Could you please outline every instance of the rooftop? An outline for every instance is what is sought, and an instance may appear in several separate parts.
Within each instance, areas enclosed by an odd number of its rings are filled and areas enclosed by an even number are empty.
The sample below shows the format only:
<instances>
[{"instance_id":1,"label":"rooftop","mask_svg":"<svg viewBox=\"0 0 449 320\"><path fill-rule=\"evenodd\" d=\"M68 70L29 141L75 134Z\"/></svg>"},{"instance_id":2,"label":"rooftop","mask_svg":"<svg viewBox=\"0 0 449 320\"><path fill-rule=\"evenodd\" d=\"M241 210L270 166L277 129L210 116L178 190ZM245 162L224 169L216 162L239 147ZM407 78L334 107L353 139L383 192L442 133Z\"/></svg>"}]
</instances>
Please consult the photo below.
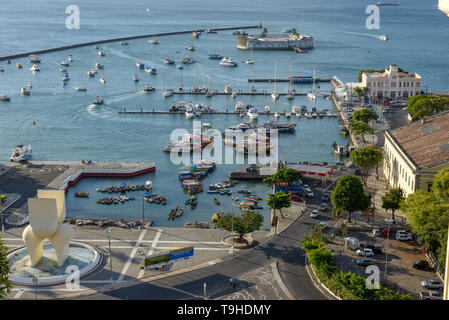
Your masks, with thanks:
<instances>
[{"instance_id":1,"label":"rooftop","mask_svg":"<svg viewBox=\"0 0 449 320\"><path fill-rule=\"evenodd\" d=\"M448 111L426 118L422 121L418 121L397 129L388 132L390 135L401 148L412 162L420 169L434 166L449 162L449 111Z\"/></svg>"}]
</instances>

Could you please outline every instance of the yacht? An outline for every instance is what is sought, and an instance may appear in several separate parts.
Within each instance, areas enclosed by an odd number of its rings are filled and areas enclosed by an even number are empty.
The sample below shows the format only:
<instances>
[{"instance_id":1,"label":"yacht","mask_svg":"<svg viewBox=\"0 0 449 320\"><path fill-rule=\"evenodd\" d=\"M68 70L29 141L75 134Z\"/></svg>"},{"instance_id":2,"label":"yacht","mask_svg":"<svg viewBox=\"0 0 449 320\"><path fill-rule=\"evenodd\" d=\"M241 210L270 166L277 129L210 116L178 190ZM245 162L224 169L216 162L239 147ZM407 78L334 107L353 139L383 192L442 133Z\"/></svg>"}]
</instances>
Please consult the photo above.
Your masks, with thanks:
<instances>
[{"instance_id":1,"label":"yacht","mask_svg":"<svg viewBox=\"0 0 449 320\"><path fill-rule=\"evenodd\" d=\"M248 59L244 62L247 64L254 64L254 60L252 59Z\"/></svg>"},{"instance_id":2,"label":"yacht","mask_svg":"<svg viewBox=\"0 0 449 320\"><path fill-rule=\"evenodd\" d=\"M387 37L389 36L385 34L380 36L380 40L386 41L390 38Z\"/></svg>"},{"instance_id":3,"label":"yacht","mask_svg":"<svg viewBox=\"0 0 449 320\"><path fill-rule=\"evenodd\" d=\"M213 96L213 92L209 90L207 90L205 94L206 97L212 97Z\"/></svg>"},{"instance_id":4,"label":"yacht","mask_svg":"<svg viewBox=\"0 0 449 320\"><path fill-rule=\"evenodd\" d=\"M271 98L275 101L279 98L279 93L277 91L277 71L276 73L277 67L277 63L275 63L275 71L274 86L274 90L271 94Z\"/></svg>"},{"instance_id":5,"label":"yacht","mask_svg":"<svg viewBox=\"0 0 449 320\"><path fill-rule=\"evenodd\" d=\"M237 67L238 65L237 63L232 60L232 59L227 57L223 57L219 64L219 65L229 67Z\"/></svg>"},{"instance_id":6,"label":"yacht","mask_svg":"<svg viewBox=\"0 0 449 320\"><path fill-rule=\"evenodd\" d=\"M21 88L21 95L30 95L31 92L25 88Z\"/></svg>"},{"instance_id":7,"label":"yacht","mask_svg":"<svg viewBox=\"0 0 449 320\"><path fill-rule=\"evenodd\" d=\"M101 63L96 63L95 65L95 69L104 69L104 65L99 64Z\"/></svg>"},{"instance_id":8,"label":"yacht","mask_svg":"<svg viewBox=\"0 0 449 320\"><path fill-rule=\"evenodd\" d=\"M252 108L247 112L248 119L249 118L251 120L256 120L258 118L258 114L257 111Z\"/></svg>"},{"instance_id":9,"label":"yacht","mask_svg":"<svg viewBox=\"0 0 449 320\"><path fill-rule=\"evenodd\" d=\"M105 78L103 74L100 79L100 82L104 84L105 84L106 80L105 82Z\"/></svg>"},{"instance_id":10,"label":"yacht","mask_svg":"<svg viewBox=\"0 0 449 320\"><path fill-rule=\"evenodd\" d=\"M69 55L68 57L68 61L71 62L73 61L72 55Z\"/></svg>"},{"instance_id":11,"label":"yacht","mask_svg":"<svg viewBox=\"0 0 449 320\"><path fill-rule=\"evenodd\" d=\"M136 82L140 81L139 80L138 76L136 75L133 76L133 81Z\"/></svg>"},{"instance_id":12,"label":"yacht","mask_svg":"<svg viewBox=\"0 0 449 320\"><path fill-rule=\"evenodd\" d=\"M165 64L175 64L175 61L169 58L164 58L163 61Z\"/></svg>"},{"instance_id":13,"label":"yacht","mask_svg":"<svg viewBox=\"0 0 449 320\"><path fill-rule=\"evenodd\" d=\"M313 69L312 82L312 91L307 93L307 98L310 100L314 101L316 100L315 87L315 68Z\"/></svg>"},{"instance_id":14,"label":"yacht","mask_svg":"<svg viewBox=\"0 0 449 320\"><path fill-rule=\"evenodd\" d=\"M145 92L149 92L153 90L154 90L156 89L149 84L147 84L144 89Z\"/></svg>"},{"instance_id":15,"label":"yacht","mask_svg":"<svg viewBox=\"0 0 449 320\"><path fill-rule=\"evenodd\" d=\"M245 106L243 102L239 101L238 101L235 106L235 111L238 112L243 111L245 108Z\"/></svg>"},{"instance_id":16,"label":"yacht","mask_svg":"<svg viewBox=\"0 0 449 320\"><path fill-rule=\"evenodd\" d=\"M182 57L181 63L186 64L190 64L196 62L194 59L188 56L187 56L183 58Z\"/></svg>"},{"instance_id":17,"label":"yacht","mask_svg":"<svg viewBox=\"0 0 449 320\"><path fill-rule=\"evenodd\" d=\"M101 51L99 51L98 54L98 56L100 56L104 57L105 56L105 52Z\"/></svg>"},{"instance_id":18,"label":"yacht","mask_svg":"<svg viewBox=\"0 0 449 320\"><path fill-rule=\"evenodd\" d=\"M83 91L83 92L87 91L87 88L83 87L77 87L76 86L75 91Z\"/></svg>"},{"instance_id":19,"label":"yacht","mask_svg":"<svg viewBox=\"0 0 449 320\"><path fill-rule=\"evenodd\" d=\"M19 145L15 147L10 158L11 163L12 162L16 162L25 161L31 160L32 156L32 150L31 145L26 146L22 145Z\"/></svg>"},{"instance_id":20,"label":"yacht","mask_svg":"<svg viewBox=\"0 0 449 320\"><path fill-rule=\"evenodd\" d=\"M152 68L147 66L145 69L146 73L151 74L157 74L157 70L156 68Z\"/></svg>"},{"instance_id":21,"label":"yacht","mask_svg":"<svg viewBox=\"0 0 449 320\"><path fill-rule=\"evenodd\" d=\"M30 55L29 58L30 63L39 63L42 61L35 55Z\"/></svg>"},{"instance_id":22,"label":"yacht","mask_svg":"<svg viewBox=\"0 0 449 320\"><path fill-rule=\"evenodd\" d=\"M289 91L286 96L286 100L287 99L291 100L295 98L295 94L293 92L289 90Z\"/></svg>"},{"instance_id":23,"label":"yacht","mask_svg":"<svg viewBox=\"0 0 449 320\"><path fill-rule=\"evenodd\" d=\"M221 59L224 57L222 56L221 55L217 53L212 53L214 54L209 54L208 57L210 59L214 59L216 60Z\"/></svg>"},{"instance_id":24,"label":"yacht","mask_svg":"<svg viewBox=\"0 0 449 320\"><path fill-rule=\"evenodd\" d=\"M187 50L194 51L196 50L196 47L193 45L189 45L187 48Z\"/></svg>"},{"instance_id":25,"label":"yacht","mask_svg":"<svg viewBox=\"0 0 449 320\"><path fill-rule=\"evenodd\" d=\"M0 97L0 101L3 101L7 102L5 101L10 101L10 97L4 94L1 94Z\"/></svg>"},{"instance_id":26,"label":"yacht","mask_svg":"<svg viewBox=\"0 0 449 320\"><path fill-rule=\"evenodd\" d=\"M264 109L265 113L268 113L266 114L270 113L271 110L269 106L265 106Z\"/></svg>"},{"instance_id":27,"label":"yacht","mask_svg":"<svg viewBox=\"0 0 449 320\"><path fill-rule=\"evenodd\" d=\"M35 72L40 71L40 69L38 65L36 64L35 64L29 69L33 72Z\"/></svg>"},{"instance_id":28,"label":"yacht","mask_svg":"<svg viewBox=\"0 0 449 320\"><path fill-rule=\"evenodd\" d=\"M185 112L186 119L190 119L194 117L194 113L192 109L193 108L188 108Z\"/></svg>"},{"instance_id":29,"label":"yacht","mask_svg":"<svg viewBox=\"0 0 449 320\"><path fill-rule=\"evenodd\" d=\"M232 89L230 85L228 84L227 83L224 89L224 93L229 94L233 93L232 92Z\"/></svg>"},{"instance_id":30,"label":"yacht","mask_svg":"<svg viewBox=\"0 0 449 320\"><path fill-rule=\"evenodd\" d=\"M275 91L271 93L271 97L273 100L277 100L279 97L279 93L278 93Z\"/></svg>"},{"instance_id":31,"label":"yacht","mask_svg":"<svg viewBox=\"0 0 449 320\"><path fill-rule=\"evenodd\" d=\"M60 63L60 65L66 67L64 66L69 66L70 64L64 60Z\"/></svg>"},{"instance_id":32,"label":"yacht","mask_svg":"<svg viewBox=\"0 0 449 320\"><path fill-rule=\"evenodd\" d=\"M253 85L250 90L250 93L257 93L257 91L255 87Z\"/></svg>"},{"instance_id":33,"label":"yacht","mask_svg":"<svg viewBox=\"0 0 449 320\"><path fill-rule=\"evenodd\" d=\"M173 95L174 94L174 90L172 89L166 89L162 94L162 96L164 99Z\"/></svg>"},{"instance_id":34,"label":"yacht","mask_svg":"<svg viewBox=\"0 0 449 320\"><path fill-rule=\"evenodd\" d=\"M145 66L143 62L136 62L136 67L139 69L144 69Z\"/></svg>"},{"instance_id":35,"label":"yacht","mask_svg":"<svg viewBox=\"0 0 449 320\"><path fill-rule=\"evenodd\" d=\"M274 115L274 116L277 120L280 116L279 112L275 112Z\"/></svg>"},{"instance_id":36,"label":"yacht","mask_svg":"<svg viewBox=\"0 0 449 320\"><path fill-rule=\"evenodd\" d=\"M290 118L291 117L291 113L289 112L285 112L285 116L286 118Z\"/></svg>"},{"instance_id":37,"label":"yacht","mask_svg":"<svg viewBox=\"0 0 449 320\"><path fill-rule=\"evenodd\" d=\"M233 98L237 97L237 93L235 92L234 91L231 95L232 99Z\"/></svg>"},{"instance_id":38,"label":"yacht","mask_svg":"<svg viewBox=\"0 0 449 320\"><path fill-rule=\"evenodd\" d=\"M104 101L100 96L97 96L95 101L92 103L95 105L101 105L105 102Z\"/></svg>"},{"instance_id":39,"label":"yacht","mask_svg":"<svg viewBox=\"0 0 449 320\"><path fill-rule=\"evenodd\" d=\"M147 43L152 44L159 44L159 43L158 39L152 39L147 41L149 42Z\"/></svg>"}]
</instances>

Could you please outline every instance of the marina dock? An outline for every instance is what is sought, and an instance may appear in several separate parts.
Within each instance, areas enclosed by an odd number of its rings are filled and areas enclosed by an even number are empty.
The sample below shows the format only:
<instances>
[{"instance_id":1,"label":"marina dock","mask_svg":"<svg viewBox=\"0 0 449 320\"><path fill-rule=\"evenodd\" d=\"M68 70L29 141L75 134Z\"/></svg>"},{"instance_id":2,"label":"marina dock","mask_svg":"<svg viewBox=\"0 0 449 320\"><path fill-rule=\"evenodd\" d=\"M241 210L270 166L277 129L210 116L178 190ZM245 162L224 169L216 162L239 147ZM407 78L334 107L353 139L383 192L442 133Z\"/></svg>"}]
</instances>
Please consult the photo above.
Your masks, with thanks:
<instances>
[{"instance_id":1,"label":"marina dock","mask_svg":"<svg viewBox=\"0 0 449 320\"><path fill-rule=\"evenodd\" d=\"M125 108L117 113L122 114L180 114L185 115L185 111L169 111L153 110L155 109L149 110L142 110L144 109L136 110L128 110ZM242 113L239 112L231 111L225 110L227 111L222 111L204 112L200 113L203 115L206 114L219 115L217 114L224 115L234 115L238 116ZM277 112L273 112L269 111L271 112L259 112L259 115L273 115ZM281 115L285 115L286 111L290 113L292 118L296 116L290 112L285 110L282 112L278 112L280 116ZM318 119L322 119L319 117L315 118Z\"/></svg>"},{"instance_id":2,"label":"marina dock","mask_svg":"<svg viewBox=\"0 0 449 320\"><path fill-rule=\"evenodd\" d=\"M261 91L263 92L256 92L254 93L250 92L236 91L235 93L238 95L262 96L266 95L270 96L272 92L265 90ZM189 91L175 91L174 94L181 95L186 94L201 95L205 95L205 92L200 92L192 90L187 90ZM227 95L231 96L233 94L231 93L213 91L213 95ZM297 92L293 94L296 96L305 96L308 94L306 93L299 93ZM289 93L286 92L284 93L277 93L281 96L285 96Z\"/></svg>"},{"instance_id":3,"label":"marina dock","mask_svg":"<svg viewBox=\"0 0 449 320\"><path fill-rule=\"evenodd\" d=\"M248 78L248 82L290 82L290 79L286 78L275 79L273 78ZM292 83L312 83L312 79L310 78L292 78ZM331 78L317 78L316 77L315 82L331 82Z\"/></svg>"}]
</instances>

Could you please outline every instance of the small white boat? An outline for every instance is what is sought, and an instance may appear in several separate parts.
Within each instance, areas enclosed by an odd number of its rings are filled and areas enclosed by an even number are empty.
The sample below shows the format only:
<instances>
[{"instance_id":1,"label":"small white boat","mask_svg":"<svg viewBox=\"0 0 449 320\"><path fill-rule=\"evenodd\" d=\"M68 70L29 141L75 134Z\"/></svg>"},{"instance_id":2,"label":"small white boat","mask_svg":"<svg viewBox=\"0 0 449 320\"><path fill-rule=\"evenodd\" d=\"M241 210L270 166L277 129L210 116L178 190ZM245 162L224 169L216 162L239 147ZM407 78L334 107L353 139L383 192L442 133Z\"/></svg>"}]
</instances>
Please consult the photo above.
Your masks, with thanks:
<instances>
[{"instance_id":1,"label":"small white boat","mask_svg":"<svg viewBox=\"0 0 449 320\"><path fill-rule=\"evenodd\" d=\"M95 105L101 105L105 102L104 101L100 96L97 96L95 101L92 103Z\"/></svg>"},{"instance_id":2,"label":"small white boat","mask_svg":"<svg viewBox=\"0 0 449 320\"><path fill-rule=\"evenodd\" d=\"M240 101L236 103L235 107L235 111L238 112L243 111L245 108L245 104L244 106L243 102Z\"/></svg>"},{"instance_id":3,"label":"small white boat","mask_svg":"<svg viewBox=\"0 0 449 320\"><path fill-rule=\"evenodd\" d=\"M83 87L77 87L76 86L75 91L81 91L83 92L87 91L87 88Z\"/></svg>"},{"instance_id":4,"label":"small white boat","mask_svg":"<svg viewBox=\"0 0 449 320\"><path fill-rule=\"evenodd\" d=\"M296 112L295 114L297 118L300 118L301 117L301 113L300 112Z\"/></svg>"},{"instance_id":5,"label":"small white boat","mask_svg":"<svg viewBox=\"0 0 449 320\"><path fill-rule=\"evenodd\" d=\"M271 93L271 97L273 100L277 100L279 97L279 93L275 91Z\"/></svg>"},{"instance_id":6,"label":"small white boat","mask_svg":"<svg viewBox=\"0 0 449 320\"><path fill-rule=\"evenodd\" d=\"M36 72L40 71L40 69L38 65L36 64L34 64L30 69L32 72Z\"/></svg>"},{"instance_id":7,"label":"small white boat","mask_svg":"<svg viewBox=\"0 0 449 320\"><path fill-rule=\"evenodd\" d=\"M254 64L254 60L252 59L248 59L244 62L247 64Z\"/></svg>"},{"instance_id":8,"label":"small white boat","mask_svg":"<svg viewBox=\"0 0 449 320\"><path fill-rule=\"evenodd\" d=\"M385 41L386 41L390 38L387 37L389 36L385 34L380 36L380 40Z\"/></svg>"},{"instance_id":9,"label":"small white boat","mask_svg":"<svg viewBox=\"0 0 449 320\"><path fill-rule=\"evenodd\" d=\"M63 67L60 67L59 71L62 72L67 72L67 69Z\"/></svg>"},{"instance_id":10,"label":"small white boat","mask_svg":"<svg viewBox=\"0 0 449 320\"><path fill-rule=\"evenodd\" d=\"M219 65L229 67L236 67L239 65L230 58L228 57L223 57L219 64Z\"/></svg>"},{"instance_id":11,"label":"small white boat","mask_svg":"<svg viewBox=\"0 0 449 320\"><path fill-rule=\"evenodd\" d=\"M232 87L227 84L224 89L224 93L229 94L233 93L232 92Z\"/></svg>"},{"instance_id":12,"label":"small white boat","mask_svg":"<svg viewBox=\"0 0 449 320\"><path fill-rule=\"evenodd\" d=\"M291 91L289 89L289 91L286 96L286 99L291 100L295 98L295 94Z\"/></svg>"},{"instance_id":13,"label":"small white boat","mask_svg":"<svg viewBox=\"0 0 449 320\"><path fill-rule=\"evenodd\" d=\"M264 109L265 113L269 113L271 111L270 106L265 106Z\"/></svg>"},{"instance_id":14,"label":"small white boat","mask_svg":"<svg viewBox=\"0 0 449 320\"><path fill-rule=\"evenodd\" d=\"M237 93L235 92L234 91L231 95L232 99L233 98L237 97Z\"/></svg>"},{"instance_id":15,"label":"small white boat","mask_svg":"<svg viewBox=\"0 0 449 320\"><path fill-rule=\"evenodd\" d=\"M104 65L99 64L101 63L96 63L95 65L95 69L104 69Z\"/></svg>"},{"instance_id":16,"label":"small white boat","mask_svg":"<svg viewBox=\"0 0 449 320\"><path fill-rule=\"evenodd\" d=\"M300 107L298 106L292 106L292 110L291 108L292 113L296 113L300 112Z\"/></svg>"},{"instance_id":17,"label":"small white boat","mask_svg":"<svg viewBox=\"0 0 449 320\"><path fill-rule=\"evenodd\" d=\"M279 112L275 112L274 115L274 116L277 120L280 116Z\"/></svg>"},{"instance_id":18,"label":"small white boat","mask_svg":"<svg viewBox=\"0 0 449 320\"><path fill-rule=\"evenodd\" d=\"M289 112L285 112L285 116L286 118L290 118L291 117L291 113Z\"/></svg>"},{"instance_id":19,"label":"small white boat","mask_svg":"<svg viewBox=\"0 0 449 320\"><path fill-rule=\"evenodd\" d=\"M207 97L212 97L213 96L213 92L209 90L205 93L206 98Z\"/></svg>"},{"instance_id":20,"label":"small white boat","mask_svg":"<svg viewBox=\"0 0 449 320\"><path fill-rule=\"evenodd\" d=\"M72 55L69 55L68 57L68 61L71 62L73 61Z\"/></svg>"},{"instance_id":21,"label":"small white boat","mask_svg":"<svg viewBox=\"0 0 449 320\"><path fill-rule=\"evenodd\" d=\"M308 93L307 94L307 98L310 100L316 100L316 96L314 92L310 92Z\"/></svg>"},{"instance_id":22,"label":"small white boat","mask_svg":"<svg viewBox=\"0 0 449 320\"><path fill-rule=\"evenodd\" d=\"M91 78L89 77L95 77L95 73L92 71L88 71L87 73L87 77Z\"/></svg>"},{"instance_id":23,"label":"small white boat","mask_svg":"<svg viewBox=\"0 0 449 320\"><path fill-rule=\"evenodd\" d=\"M172 89L166 89L162 94L162 96L164 99L173 95L174 94L174 90Z\"/></svg>"},{"instance_id":24,"label":"small white boat","mask_svg":"<svg viewBox=\"0 0 449 320\"><path fill-rule=\"evenodd\" d=\"M101 83L105 84L106 81L104 76L101 76L100 81Z\"/></svg>"},{"instance_id":25,"label":"small white boat","mask_svg":"<svg viewBox=\"0 0 449 320\"><path fill-rule=\"evenodd\" d=\"M32 150L31 145L26 146L22 145L19 145L14 148L14 149L11 156L10 155L10 160L11 162L15 162L26 161L31 160L32 156Z\"/></svg>"},{"instance_id":26,"label":"small white boat","mask_svg":"<svg viewBox=\"0 0 449 320\"><path fill-rule=\"evenodd\" d=\"M196 47L193 45L189 45L187 48L187 50L194 51L196 50Z\"/></svg>"},{"instance_id":27,"label":"small white boat","mask_svg":"<svg viewBox=\"0 0 449 320\"><path fill-rule=\"evenodd\" d=\"M105 56L105 52L101 51L99 51L98 54L98 56L100 56L104 57Z\"/></svg>"},{"instance_id":28,"label":"small white boat","mask_svg":"<svg viewBox=\"0 0 449 320\"><path fill-rule=\"evenodd\" d=\"M152 44L159 44L159 43L158 39L152 39L147 41L149 42L147 43Z\"/></svg>"},{"instance_id":29,"label":"small white boat","mask_svg":"<svg viewBox=\"0 0 449 320\"><path fill-rule=\"evenodd\" d=\"M145 66L143 62L136 62L136 67L139 69L144 69Z\"/></svg>"},{"instance_id":30,"label":"small white boat","mask_svg":"<svg viewBox=\"0 0 449 320\"><path fill-rule=\"evenodd\" d=\"M65 67L71 65L69 63L64 60L60 63L60 65Z\"/></svg>"},{"instance_id":31,"label":"small white boat","mask_svg":"<svg viewBox=\"0 0 449 320\"><path fill-rule=\"evenodd\" d=\"M29 58L30 63L39 63L42 61L35 55L30 55Z\"/></svg>"},{"instance_id":32,"label":"small white boat","mask_svg":"<svg viewBox=\"0 0 449 320\"><path fill-rule=\"evenodd\" d=\"M129 45L129 42L127 41L122 41L121 40L120 45Z\"/></svg>"},{"instance_id":33,"label":"small white boat","mask_svg":"<svg viewBox=\"0 0 449 320\"><path fill-rule=\"evenodd\" d=\"M139 80L138 76L136 75L133 76L133 81L136 82L140 81Z\"/></svg>"},{"instance_id":34,"label":"small white boat","mask_svg":"<svg viewBox=\"0 0 449 320\"><path fill-rule=\"evenodd\" d=\"M194 117L194 113L192 109L190 108L188 108L185 112L186 119L190 119Z\"/></svg>"},{"instance_id":35,"label":"small white boat","mask_svg":"<svg viewBox=\"0 0 449 320\"><path fill-rule=\"evenodd\" d=\"M31 88L33 87L32 82L28 82L28 87Z\"/></svg>"},{"instance_id":36,"label":"small white boat","mask_svg":"<svg viewBox=\"0 0 449 320\"><path fill-rule=\"evenodd\" d=\"M4 71L3 67L0 67L0 72L4 72Z\"/></svg>"},{"instance_id":37,"label":"small white boat","mask_svg":"<svg viewBox=\"0 0 449 320\"><path fill-rule=\"evenodd\" d=\"M144 89L145 92L149 92L154 90L156 89L149 84L147 84Z\"/></svg>"},{"instance_id":38,"label":"small white boat","mask_svg":"<svg viewBox=\"0 0 449 320\"><path fill-rule=\"evenodd\" d=\"M30 95L31 92L25 88L22 87L21 90L21 95Z\"/></svg>"},{"instance_id":39,"label":"small white boat","mask_svg":"<svg viewBox=\"0 0 449 320\"><path fill-rule=\"evenodd\" d=\"M256 120L258 118L258 114L257 111L252 108L247 112L248 119L249 118L251 120Z\"/></svg>"},{"instance_id":40,"label":"small white boat","mask_svg":"<svg viewBox=\"0 0 449 320\"><path fill-rule=\"evenodd\" d=\"M150 190L152 189L152 181L148 180L149 181L146 181L145 185L145 189Z\"/></svg>"},{"instance_id":41,"label":"small white boat","mask_svg":"<svg viewBox=\"0 0 449 320\"><path fill-rule=\"evenodd\" d=\"M190 64L195 62L197 61L192 58L193 57L185 56L187 57L183 57L181 61L181 63L186 64ZM178 66L177 67L178 69Z\"/></svg>"}]
</instances>

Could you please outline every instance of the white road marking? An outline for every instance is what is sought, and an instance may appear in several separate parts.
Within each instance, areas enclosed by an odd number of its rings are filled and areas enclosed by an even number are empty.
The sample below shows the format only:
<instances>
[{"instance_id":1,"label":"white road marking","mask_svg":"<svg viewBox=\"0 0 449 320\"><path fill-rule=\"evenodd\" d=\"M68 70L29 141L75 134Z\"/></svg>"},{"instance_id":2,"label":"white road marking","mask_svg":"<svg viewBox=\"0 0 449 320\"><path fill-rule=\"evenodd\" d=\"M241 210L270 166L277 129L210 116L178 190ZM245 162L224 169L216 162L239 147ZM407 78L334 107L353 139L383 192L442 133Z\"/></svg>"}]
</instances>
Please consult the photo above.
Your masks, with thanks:
<instances>
[{"instance_id":1,"label":"white road marking","mask_svg":"<svg viewBox=\"0 0 449 320\"><path fill-rule=\"evenodd\" d=\"M162 233L163 229L158 229L158 231L153 241L150 249L149 250L147 255L151 255L153 254L156 247L158 241ZM137 277L139 279L143 277L145 273L145 269L141 269Z\"/></svg>"},{"instance_id":2,"label":"white road marking","mask_svg":"<svg viewBox=\"0 0 449 320\"><path fill-rule=\"evenodd\" d=\"M117 281L119 282L123 281L123 279L126 274L131 263L134 258L135 254L136 254L139 247L145 235L147 230L145 229L140 235L126 263L122 270L122 271Z\"/></svg>"},{"instance_id":3,"label":"white road marking","mask_svg":"<svg viewBox=\"0 0 449 320\"><path fill-rule=\"evenodd\" d=\"M203 241L181 240L166 240L164 241L162 240L157 242L162 243L178 243L199 244L223 244L223 242L219 241L213 242ZM96 242L108 242L108 240L106 239L73 239L73 241L77 241ZM111 243L116 242L126 242L133 243L137 241L137 240L114 239L111 239ZM23 241L22 238L4 238L1 240L6 241ZM142 240L141 243L151 243L155 240Z\"/></svg>"},{"instance_id":4,"label":"white road marking","mask_svg":"<svg viewBox=\"0 0 449 320\"><path fill-rule=\"evenodd\" d=\"M24 292L23 288L22 290L21 288L14 297L15 299L19 299L22 295Z\"/></svg>"}]
</instances>

